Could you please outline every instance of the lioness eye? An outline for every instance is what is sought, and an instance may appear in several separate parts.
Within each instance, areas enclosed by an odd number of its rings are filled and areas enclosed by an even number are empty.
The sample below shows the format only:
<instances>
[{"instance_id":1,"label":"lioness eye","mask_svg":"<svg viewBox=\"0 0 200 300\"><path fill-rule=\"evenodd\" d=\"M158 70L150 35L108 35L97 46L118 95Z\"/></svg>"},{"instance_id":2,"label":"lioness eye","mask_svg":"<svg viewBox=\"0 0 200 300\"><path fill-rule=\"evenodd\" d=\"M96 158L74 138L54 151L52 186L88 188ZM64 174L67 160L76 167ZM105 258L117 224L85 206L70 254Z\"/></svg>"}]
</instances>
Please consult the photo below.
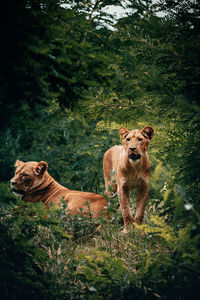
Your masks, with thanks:
<instances>
[{"instance_id":1,"label":"lioness eye","mask_svg":"<svg viewBox=\"0 0 200 300\"><path fill-rule=\"evenodd\" d=\"M128 141L130 141L130 138L125 139Z\"/></svg>"},{"instance_id":2,"label":"lioness eye","mask_svg":"<svg viewBox=\"0 0 200 300\"><path fill-rule=\"evenodd\" d=\"M142 141L143 139L142 138L138 138L138 141Z\"/></svg>"},{"instance_id":3,"label":"lioness eye","mask_svg":"<svg viewBox=\"0 0 200 300\"><path fill-rule=\"evenodd\" d=\"M28 176L28 175L24 173L24 174L21 175L25 177Z\"/></svg>"}]
</instances>

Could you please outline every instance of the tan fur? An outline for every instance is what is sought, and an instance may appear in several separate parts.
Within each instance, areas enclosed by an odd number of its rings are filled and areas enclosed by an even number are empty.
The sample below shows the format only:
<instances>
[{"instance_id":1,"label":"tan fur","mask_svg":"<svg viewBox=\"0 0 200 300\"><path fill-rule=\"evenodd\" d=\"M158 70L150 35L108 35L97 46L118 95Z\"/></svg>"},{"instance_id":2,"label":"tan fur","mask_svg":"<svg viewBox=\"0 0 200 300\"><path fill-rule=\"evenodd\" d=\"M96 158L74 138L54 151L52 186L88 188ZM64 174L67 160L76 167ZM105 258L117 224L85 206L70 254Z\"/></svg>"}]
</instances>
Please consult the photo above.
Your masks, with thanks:
<instances>
[{"instance_id":1,"label":"tan fur","mask_svg":"<svg viewBox=\"0 0 200 300\"><path fill-rule=\"evenodd\" d=\"M135 221L137 224L141 224L143 220L146 202L148 196L150 173L150 162L147 151L149 144L154 132L152 126L147 126L141 130L135 129L137 130L128 131L125 127L120 127L119 133L122 140L123 146L113 146L104 154L103 165L104 177L107 196L111 196L109 189L111 187L113 193L118 193L124 224L123 232L125 233L129 232L129 228L133 222L133 217L130 208L129 192L134 189L136 189L136 214Z\"/></svg>"},{"instance_id":2,"label":"tan fur","mask_svg":"<svg viewBox=\"0 0 200 300\"><path fill-rule=\"evenodd\" d=\"M30 161L25 163L21 161L17 160L15 164L16 167L16 171L14 176L10 182L14 192L17 194L21 195L22 199L27 202L43 202L48 208L50 204L58 205L63 197L67 203L71 214L76 214L82 209L83 213L88 211L88 204L89 202L91 215L95 217L100 215L101 211L104 211L104 215L108 217L105 207L107 206L107 202L105 198L101 195L93 193L77 191L73 191L66 188L61 185L53 179L47 171L47 163L43 161L39 162Z\"/></svg>"}]
</instances>

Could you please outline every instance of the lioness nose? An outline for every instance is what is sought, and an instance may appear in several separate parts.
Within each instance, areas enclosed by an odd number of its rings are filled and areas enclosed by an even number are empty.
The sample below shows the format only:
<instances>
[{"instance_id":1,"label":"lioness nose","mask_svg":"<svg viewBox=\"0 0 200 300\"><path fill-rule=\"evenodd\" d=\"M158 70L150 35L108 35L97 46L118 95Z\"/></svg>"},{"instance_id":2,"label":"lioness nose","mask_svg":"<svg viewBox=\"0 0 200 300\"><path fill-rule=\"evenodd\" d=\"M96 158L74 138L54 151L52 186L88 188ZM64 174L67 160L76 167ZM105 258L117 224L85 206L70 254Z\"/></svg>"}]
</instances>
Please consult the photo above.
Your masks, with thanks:
<instances>
[{"instance_id":1,"label":"lioness nose","mask_svg":"<svg viewBox=\"0 0 200 300\"><path fill-rule=\"evenodd\" d=\"M130 148L128 148L132 151L136 150L136 148L134 147Z\"/></svg>"},{"instance_id":2,"label":"lioness nose","mask_svg":"<svg viewBox=\"0 0 200 300\"><path fill-rule=\"evenodd\" d=\"M15 180L14 182L11 178L10 183L12 185L16 185L17 183Z\"/></svg>"}]
</instances>

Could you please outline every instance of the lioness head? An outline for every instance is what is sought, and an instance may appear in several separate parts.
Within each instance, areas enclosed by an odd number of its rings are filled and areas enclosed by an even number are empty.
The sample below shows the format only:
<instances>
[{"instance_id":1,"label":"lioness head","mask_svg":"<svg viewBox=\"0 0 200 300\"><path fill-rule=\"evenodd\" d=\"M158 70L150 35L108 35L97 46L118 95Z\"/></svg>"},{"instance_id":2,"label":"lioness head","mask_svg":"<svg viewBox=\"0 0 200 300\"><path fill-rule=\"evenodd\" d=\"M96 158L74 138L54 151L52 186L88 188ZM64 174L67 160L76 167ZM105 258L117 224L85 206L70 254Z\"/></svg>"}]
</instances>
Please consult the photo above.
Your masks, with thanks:
<instances>
[{"instance_id":1,"label":"lioness head","mask_svg":"<svg viewBox=\"0 0 200 300\"><path fill-rule=\"evenodd\" d=\"M147 150L149 145L149 143L153 136L154 131L152 127L151 126L147 126L142 129L143 130L138 130L138 129L130 131L123 127L120 127L119 132L120 136L122 140L123 146L131 160L139 160L142 156Z\"/></svg>"},{"instance_id":2,"label":"lioness head","mask_svg":"<svg viewBox=\"0 0 200 300\"><path fill-rule=\"evenodd\" d=\"M13 192L17 194L22 196L32 189L42 184L42 183L44 179L44 175L48 167L46 162L43 161L39 162L30 161L25 163L21 161L17 160L15 164L16 170L14 176L10 181L10 182Z\"/></svg>"}]
</instances>

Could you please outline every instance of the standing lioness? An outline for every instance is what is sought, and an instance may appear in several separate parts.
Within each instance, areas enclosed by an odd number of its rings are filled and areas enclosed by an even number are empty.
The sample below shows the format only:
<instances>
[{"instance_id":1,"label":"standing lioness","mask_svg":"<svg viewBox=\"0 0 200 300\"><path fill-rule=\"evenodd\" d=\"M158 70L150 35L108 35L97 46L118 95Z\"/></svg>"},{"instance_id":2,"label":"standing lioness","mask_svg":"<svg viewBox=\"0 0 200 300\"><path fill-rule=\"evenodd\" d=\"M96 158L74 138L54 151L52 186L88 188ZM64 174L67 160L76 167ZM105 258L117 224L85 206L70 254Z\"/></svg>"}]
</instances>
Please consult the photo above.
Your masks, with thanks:
<instances>
[{"instance_id":1,"label":"standing lioness","mask_svg":"<svg viewBox=\"0 0 200 300\"><path fill-rule=\"evenodd\" d=\"M150 173L150 162L147 151L149 144L154 132L152 126L147 126L141 130L135 129L137 130L128 131L125 127L120 127L119 133L122 140L123 146L113 146L104 154L103 167L106 191L106 195L110 196L109 187L111 186L113 191L118 193L124 224L123 232L127 233L129 229L129 225L133 223L133 217L130 208L129 194L130 190L136 189L136 214L135 221L137 224L141 224L143 220L146 202L148 197ZM112 172L114 181L112 183L111 177Z\"/></svg>"},{"instance_id":2,"label":"standing lioness","mask_svg":"<svg viewBox=\"0 0 200 300\"><path fill-rule=\"evenodd\" d=\"M75 214L79 212L81 208L83 212L88 212L88 203L89 205L91 214L95 217L99 216L100 212L103 211L106 217L107 215L105 208L107 206L107 202L105 198L101 195L93 193L77 191L72 191L64 187L54 180L47 171L47 163L43 161L39 162L31 161L25 163L21 161L17 160L15 164L16 169L14 177L10 181L14 193L15 193L21 196L24 201L31 202L43 202L48 208L49 204L58 205L63 197L67 203L69 209L71 214Z\"/></svg>"}]
</instances>

